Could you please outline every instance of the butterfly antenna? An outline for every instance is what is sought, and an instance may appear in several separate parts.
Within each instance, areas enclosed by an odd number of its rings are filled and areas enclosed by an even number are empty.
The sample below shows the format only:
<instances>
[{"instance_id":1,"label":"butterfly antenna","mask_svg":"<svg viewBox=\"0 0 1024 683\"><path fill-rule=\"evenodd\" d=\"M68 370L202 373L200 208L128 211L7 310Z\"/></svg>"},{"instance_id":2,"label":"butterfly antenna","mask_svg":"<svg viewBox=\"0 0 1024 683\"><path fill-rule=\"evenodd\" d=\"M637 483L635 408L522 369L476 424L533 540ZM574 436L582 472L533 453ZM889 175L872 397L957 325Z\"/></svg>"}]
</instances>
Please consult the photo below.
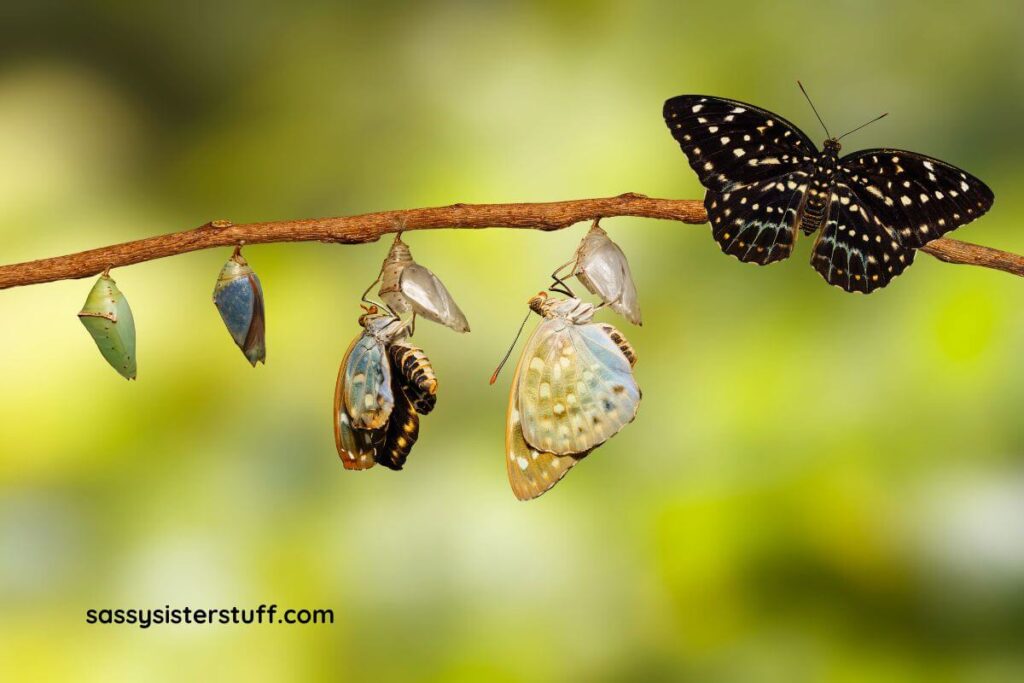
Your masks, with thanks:
<instances>
[{"instance_id":1,"label":"butterfly antenna","mask_svg":"<svg viewBox=\"0 0 1024 683\"><path fill-rule=\"evenodd\" d=\"M529 318L532 311L528 311L510 347L498 365L491 377L489 383L491 386L495 383L503 367L507 361L516 345Z\"/></svg>"},{"instance_id":2,"label":"butterfly antenna","mask_svg":"<svg viewBox=\"0 0 1024 683\"><path fill-rule=\"evenodd\" d=\"M826 135L830 138L832 137L827 128L822 118L816 109L812 101L802 83L798 80L798 85L808 102L819 121L825 131Z\"/></svg>"},{"instance_id":3,"label":"butterfly antenna","mask_svg":"<svg viewBox=\"0 0 1024 683\"><path fill-rule=\"evenodd\" d=\"M880 120L888 115L888 113L883 113L883 114L853 129L845 133L837 138L838 141L850 134L858 131L871 124Z\"/></svg>"}]
</instances>

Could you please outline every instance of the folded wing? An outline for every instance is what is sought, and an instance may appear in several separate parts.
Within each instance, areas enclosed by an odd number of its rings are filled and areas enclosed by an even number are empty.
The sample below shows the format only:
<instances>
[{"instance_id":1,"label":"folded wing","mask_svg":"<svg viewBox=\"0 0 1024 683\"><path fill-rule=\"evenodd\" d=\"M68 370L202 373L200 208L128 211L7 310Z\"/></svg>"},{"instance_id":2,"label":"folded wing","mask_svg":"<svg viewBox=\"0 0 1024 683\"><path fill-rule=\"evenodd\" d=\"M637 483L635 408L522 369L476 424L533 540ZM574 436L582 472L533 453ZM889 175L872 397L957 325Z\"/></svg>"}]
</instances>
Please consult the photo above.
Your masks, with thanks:
<instances>
[{"instance_id":1,"label":"folded wing","mask_svg":"<svg viewBox=\"0 0 1024 683\"><path fill-rule=\"evenodd\" d=\"M553 487L587 453L560 456L533 448L527 444L523 436L519 403L519 367L513 375L506 426L506 464L509 483L518 500L528 500L538 497Z\"/></svg>"},{"instance_id":2,"label":"folded wing","mask_svg":"<svg viewBox=\"0 0 1024 683\"><path fill-rule=\"evenodd\" d=\"M533 448L559 455L580 454L601 444L634 419L640 401L640 391L633 376L630 362L602 326L595 324L574 325L562 319L550 319L539 325L525 351L517 375L519 383L519 402L524 440Z\"/></svg>"},{"instance_id":3,"label":"folded wing","mask_svg":"<svg viewBox=\"0 0 1024 683\"><path fill-rule=\"evenodd\" d=\"M392 391L390 365L385 355L384 345L365 332L356 341L346 355L341 371L344 375L343 388L344 405L351 419L352 426L361 429L378 429L386 424L394 405L394 397Z\"/></svg>"}]
</instances>

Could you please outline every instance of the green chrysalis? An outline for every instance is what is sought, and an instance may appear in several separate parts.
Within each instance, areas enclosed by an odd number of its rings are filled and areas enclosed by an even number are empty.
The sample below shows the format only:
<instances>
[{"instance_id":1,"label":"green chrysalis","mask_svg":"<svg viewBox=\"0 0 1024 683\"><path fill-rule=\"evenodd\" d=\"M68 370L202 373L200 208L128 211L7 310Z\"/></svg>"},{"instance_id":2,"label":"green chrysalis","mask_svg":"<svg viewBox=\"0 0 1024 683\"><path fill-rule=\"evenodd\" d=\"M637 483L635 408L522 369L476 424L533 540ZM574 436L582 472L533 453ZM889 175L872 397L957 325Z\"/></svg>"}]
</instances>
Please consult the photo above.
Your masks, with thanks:
<instances>
[{"instance_id":1,"label":"green chrysalis","mask_svg":"<svg viewBox=\"0 0 1024 683\"><path fill-rule=\"evenodd\" d=\"M127 301L113 279L105 272L98 280L90 292L82 310L77 316L93 338L102 355L113 368L126 379L133 380L137 376L136 353L136 334L133 316Z\"/></svg>"}]
</instances>

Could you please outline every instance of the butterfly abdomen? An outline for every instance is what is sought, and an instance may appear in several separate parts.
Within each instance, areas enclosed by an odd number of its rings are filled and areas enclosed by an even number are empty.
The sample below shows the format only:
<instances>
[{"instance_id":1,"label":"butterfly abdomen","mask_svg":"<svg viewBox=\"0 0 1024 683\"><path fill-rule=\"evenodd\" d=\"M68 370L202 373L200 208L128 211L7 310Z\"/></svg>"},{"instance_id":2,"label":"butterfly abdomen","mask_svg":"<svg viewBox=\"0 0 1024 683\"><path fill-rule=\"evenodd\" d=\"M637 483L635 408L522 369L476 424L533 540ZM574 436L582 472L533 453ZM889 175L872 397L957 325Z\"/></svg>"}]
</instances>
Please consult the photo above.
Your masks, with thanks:
<instances>
[{"instance_id":1,"label":"butterfly abdomen","mask_svg":"<svg viewBox=\"0 0 1024 683\"><path fill-rule=\"evenodd\" d=\"M418 439L419 419L411 399L407 398L396 400L396 407L386 429L386 437L377 449L376 457L378 462L389 469L396 470L402 469L414 445ZM396 385L396 396L399 389ZM396 376L396 381L400 382Z\"/></svg>"},{"instance_id":2,"label":"butterfly abdomen","mask_svg":"<svg viewBox=\"0 0 1024 683\"><path fill-rule=\"evenodd\" d=\"M815 160L815 166L813 174L808 184L807 192L800 220L800 226L805 235L810 235L823 225L834 183L838 162L837 154L829 146L826 141L825 150Z\"/></svg>"},{"instance_id":3,"label":"butterfly abdomen","mask_svg":"<svg viewBox=\"0 0 1024 683\"><path fill-rule=\"evenodd\" d=\"M395 343L388 349L394 366L404 381L403 385L413 404L415 409L419 414L426 415L433 409L436 403L437 380L429 360L421 349L404 343Z\"/></svg>"},{"instance_id":4,"label":"butterfly abdomen","mask_svg":"<svg viewBox=\"0 0 1024 683\"><path fill-rule=\"evenodd\" d=\"M821 227L825 214L827 206L826 198L828 192L820 193L816 196L808 195L804 205L800 220L800 226L805 235L810 235Z\"/></svg>"}]
</instances>

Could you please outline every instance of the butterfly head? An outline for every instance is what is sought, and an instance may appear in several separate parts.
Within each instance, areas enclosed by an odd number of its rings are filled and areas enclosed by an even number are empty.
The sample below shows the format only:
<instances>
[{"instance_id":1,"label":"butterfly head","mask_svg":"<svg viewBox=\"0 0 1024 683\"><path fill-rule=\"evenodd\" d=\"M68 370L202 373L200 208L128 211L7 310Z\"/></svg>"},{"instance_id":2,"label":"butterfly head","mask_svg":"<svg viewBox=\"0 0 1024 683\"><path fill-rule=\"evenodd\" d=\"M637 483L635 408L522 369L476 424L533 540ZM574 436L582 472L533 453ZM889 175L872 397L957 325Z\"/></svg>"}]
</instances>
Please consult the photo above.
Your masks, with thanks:
<instances>
[{"instance_id":1,"label":"butterfly head","mask_svg":"<svg viewBox=\"0 0 1024 683\"><path fill-rule=\"evenodd\" d=\"M380 317L381 313L380 308L372 304L368 306L361 306L362 310L367 311L359 316L359 328L366 328L375 317Z\"/></svg>"},{"instance_id":2,"label":"butterfly head","mask_svg":"<svg viewBox=\"0 0 1024 683\"><path fill-rule=\"evenodd\" d=\"M531 310L544 318L545 312L550 305L547 292L542 291L528 300L528 305Z\"/></svg>"},{"instance_id":3,"label":"butterfly head","mask_svg":"<svg viewBox=\"0 0 1024 683\"><path fill-rule=\"evenodd\" d=\"M824 141L823 146L824 152L837 156L841 149L841 145L838 138L829 138Z\"/></svg>"},{"instance_id":4,"label":"butterfly head","mask_svg":"<svg viewBox=\"0 0 1024 683\"><path fill-rule=\"evenodd\" d=\"M596 311L595 306L574 297L565 299L551 298L543 290L529 300L529 306L531 310L546 319L561 318L576 324L585 324L591 321Z\"/></svg>"}]
</instances>

